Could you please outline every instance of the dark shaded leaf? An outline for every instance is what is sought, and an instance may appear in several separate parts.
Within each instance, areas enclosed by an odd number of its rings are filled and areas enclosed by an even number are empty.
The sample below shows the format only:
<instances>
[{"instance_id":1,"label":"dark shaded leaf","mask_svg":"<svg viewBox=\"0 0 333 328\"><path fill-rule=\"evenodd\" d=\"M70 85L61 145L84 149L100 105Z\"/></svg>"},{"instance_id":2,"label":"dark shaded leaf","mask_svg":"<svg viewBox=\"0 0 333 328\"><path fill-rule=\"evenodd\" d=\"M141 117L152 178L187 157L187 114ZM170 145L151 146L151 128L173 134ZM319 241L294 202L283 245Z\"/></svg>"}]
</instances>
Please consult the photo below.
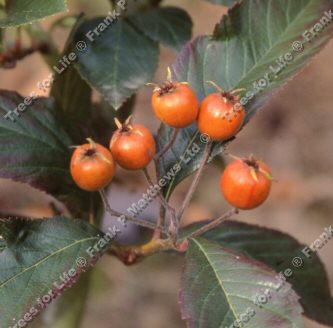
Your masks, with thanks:
<instances>
[{"instance_id":1,"label":"dark shaded leaf","mask_svg":"<svg viewBox=\"0 0 333 328\"><path fill-rule=\"evenodd\" d=\"M140 88L150 81L151 81L157 65L158 56L159 52L157 43L144 35L125 20L119 20L111 25L98 36L94 36L95 42L87 42L88 48L86 52L77 54L79 57L76 66L81 75L88 83L99 91L115 109L119 109L124 102ZM82 40L87 40L86 33L95 29L102 23L104 18L97 18L86 22L79 27L75 35L75 42Z\"/></svg>"},{"instance_id":2,"label":"dark shaded leaf","mask_svg":"<svg viewBox=\"0 0 333 328\"><path fill-rule=\"evenodd\" d=\"M298 297L287 283L283 284L269 268L258 262L249 259L235 252L204 239L200 238L189 240L189 248L186 254L185 265L182 277L180 300L183 317L191 328L199 327L203 328L239 326L235 322L240 319L243 325L250 328L266 327L279 328L288 328L304 327L301 314L302 309L298 302Z\"/></svg>"},{"instance_id":3,"label":"dark shaded leaf","mask_svg":"<svg viewBox=\"0 0 333 328\"><path fill-rule=\"evenodd\" d=\"M54 83L51 90L51 94L55 99L60 108L65 112L67 117L76 122L87 122L90 117L92 103L91 99L92 93L91 87L83 80L74 65L70 65L62 74L56 74ZM73 28L65 46L65 49L62 56L66 56L77 49L73 49L73 36L82 20L80 18Z\"/></svg>"},{"instance_id":4,"label":"dark shaded leaf","mask_svg":"<svg viewBox=\"0 0 333 328\"><path fill-rule=\"evenodd\" d=\"M86 251L88 247L93 247L100 238L98 230L81 220L71 220L61 217L51 219L24 221L15 239L10 241L7 246L0 254L0 307L1 327L7 327L13 325L18 321L23 318L26 313L30 313L33 318L61 293L65 287L69 287L74 284L82 272L87 269L92 262ZM17 221L0 222L0 228L4 225L8 226L17 225ZM72 278L65 283L66 279L64 274L71 271ZM45 304L40 300L44 298Z\"/></svg>"},{"instance_id":5,"label":"dark shaded leaf","mask_svg":"<svg viewBox=\"0 0 333 328\"><path fill-rule=\"evenodd\" d=\"M43 98L35 99L30 106L27 106L24 112L17 111L22 115L18 119L15 113L16 123L3 117L9 111L13 111L19 104L24 103L24 98L14 92L6 91L0 91L0 136L1 140L0 151L0 177L28 184L37 189L45 192L55 197L69 206L67 197L71 194L71 197L81 199L81 205L85 203L85 198L87 194L80 191L74 184L69 172L69 163L72 150L69 148L73 143L63 127L65 122L56 107L52 99ZM80 202L70 204L74 207L80 207Z\"/></svg>"},{"instance_id":6,"label":"dark shaded leaf","mask_svg":"<svg viewBox=\"0 0 333 328\"><path fill-rule=\"evenodd\" d=\"M160 8L156 8L142 12L132 16L128 17L129 20L149 37L155 41L160 42L166 46L178 52L182 46L191 38L192 32L192 21L187 12L182 9L175 7L162 7Z\"/></svg>"}]
</instances>

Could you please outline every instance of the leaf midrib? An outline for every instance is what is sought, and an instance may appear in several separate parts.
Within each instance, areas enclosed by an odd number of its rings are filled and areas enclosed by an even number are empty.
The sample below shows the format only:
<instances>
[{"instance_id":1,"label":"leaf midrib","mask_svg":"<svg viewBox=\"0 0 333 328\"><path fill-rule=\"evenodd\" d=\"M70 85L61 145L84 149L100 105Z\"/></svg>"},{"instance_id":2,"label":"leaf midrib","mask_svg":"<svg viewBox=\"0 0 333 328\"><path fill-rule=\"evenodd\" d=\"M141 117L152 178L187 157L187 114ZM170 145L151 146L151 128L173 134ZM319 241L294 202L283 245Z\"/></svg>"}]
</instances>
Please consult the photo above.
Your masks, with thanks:
<instances>
[{"instance_id":1,"label":"leaf midrib","mask_svg":"<svg viewBox=\"0 0 333 328\"><path fill-rule=\"evenodd\" d=\"M289 30L298 20L300 16L308 7L314 1L318 1L316 0L309 0L307 4L304 7L295 17L292 22L288 25L286 27L280 34L275 43L272 44L260 58L251 69L244 74L243 75L235 85L235 86L239 86L243 81L248 76L256 69L261 66L259 64L262 60L264 58L281 42L281 37L286 35ZM228 42L230 41L225 41Z\"/></svg>"},{"instance_id":2,"label":"leaf midrib","mask_svg":"<svg viewBox=\"0 0 333 328\"><path fill-rule=\"evenodd\" d=\"M83 243L87 241L94 240L98 240L98 238L96 237L90 237L88 238L77 240L74 242L64 247L59 249L51 254L50 254L34 264L24 269L24 270L13 276L8 279L0 285L0 289L7 285L7 284L21 275L37 267L41 264L48 260L50 258L60 253L65 251L70 248L80 243Z\"/></svg>"},{"instance_id":3,"label":"leaf midrib","mask_svg":"<svg viewBox=\"0 0 333 328\"><path fill-rule=\"evenodd\" d=\"M216 278L216 279L221 287L222 290L226 298L231 310L235 320L238 318L237 312L236 311L233 306L232 302L230 301L227 293L225 289L222 281L221 281L219 276L205 250L201 245L196 239L192 239L190 240L194 241L198 248L201 250L212 269Z\"/></svg>"}]
</instances>

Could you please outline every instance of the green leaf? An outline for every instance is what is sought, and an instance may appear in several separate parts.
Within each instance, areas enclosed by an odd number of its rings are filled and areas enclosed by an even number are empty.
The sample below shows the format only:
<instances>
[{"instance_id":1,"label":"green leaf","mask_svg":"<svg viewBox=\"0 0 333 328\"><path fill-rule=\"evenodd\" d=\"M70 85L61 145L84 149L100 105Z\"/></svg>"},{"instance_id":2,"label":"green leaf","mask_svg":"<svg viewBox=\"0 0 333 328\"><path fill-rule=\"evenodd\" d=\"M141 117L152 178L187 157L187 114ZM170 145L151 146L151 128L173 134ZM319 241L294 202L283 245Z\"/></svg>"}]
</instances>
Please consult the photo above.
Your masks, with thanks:
<instances>
[{"instance_id":1,"label":"green leaf","mask_svg":"<svg viewBox=\"0 0 333 328\"><path fill-rule=\"evenodd\" d=\"M49 16L62 12L66 10L66 6L64 0L7 0L6 3L5 12L1 12L0 21L0 26L1 28L17 26L24 24L30 23L43 18Z\"/></svg>"},{"instance_id":2,"label":"green leaf","mask_svg":"<svg viewBox=\"0 0 333 328\"><path fill-rule=\"evenodd\" d=\"M72 65L61 75L56 77L56 79L52 87L51 96L55 98L58 106L64 111L66 115L69 119L78 123L82 122L86 123L88 119L89 121L92 103L91 99L92 93L92 89L82 78L75 67Z\"/></svg>"},{"instance_id":3,"label":"green leaf","mask_svg":"<svg viewBox=\"0 0 333 328\"><path fill-rule=\"evenodd\" d=\"M311 258L307 258L302 252L305 246L289 235L278 231L234 221L228 221L219 227L204 234L203 237L208 240L213 241L225 247L231 248L247 256L264 263L273 269L278 273L283 272L288 269L292 269L293 275L287 280L292 284L294 289L301 298L300 302L304 310L306 316L323 324L333 326L333 301L330 291L329 281L324 267L320 259L316 254L312 254ZM294 257L301 257L303 261L303 265L299 268L293 266L292 261ZM183 234L187 235L203 224L195 224L185 229Z\"/></svg>"},{"instance_id":4,"label":"green leaf","mask_svg":"<svg viewBox=\"0 0 333 328\"><path fill-rule=\"evenodd\" d=\"M187 321L188 327L199 327L203 328L218 327L230 327L233 323L235 327L245 325L250 328L265 327L279 328L284 327L304 327L301 314L302 309L298 302L298 297L288 283L283 284L269 268L259 263L204 239L190 239L181 281L181 287L180 300L183 319ZM235 324L236 320L243 320L243 325Z\"/></svg>"},{"instance_id":5,"label":"green leaf","mask_svg":"<svg viewBox=\"0 0 333 328\"><path fill-rule=\"evenodd\" d=\"M92 262L86 250L94 246L99 239L100 232L93 227L81 220L71 220L61 217L50 219L26 221L21 222L15 239L10 241L7 246L0 254L0 307L1 327L7 327L13 325L18 321L23 318L26 313L30 313L34 317L59 295L65 286L69 287L74 284L82 272L89 268ZM3 225L16 227L17 221L0 222L0 230ZM64 284L66 273L73 277ZM39 299L44 299L43 303Z\"/></svg>"},{"instance_id":6,"label":"green leaf","mask_svg":"<svg viewBox=\"0 0 333 328\"><path fill-rule=\"evenodd\" d=\"M14 122L3 117L10 111L14 111L20 104L24 103L24 98L14 92L6 91L1 90L0 93L0 136L1 140L0 149L0 177L28 184L37 189L43 191L76 208L82 206L85 202L86 193L81 192L74 184L69 172L69 163L72 150L69 148L73 143L63 127L66 122L52 100L53 99L39 98L31 102L30 106L25 106L25 112L16 111L22 116L18 117L12 112L12 116L17 120ZM67 198L70 194L78 200L69 204Z\"/></svg>"},{"instance_id":7,"label":"green leaf","mask_svg":"<svg viewBox=\"0 0 333 328\"><path fill-rule=\"evenodd\" d=\"M132 16L128 17L129 20L149 37L155 41L160 42L166 46L178 52L182 46L191 38L192 32L192 21L187 12L182 9L175 7L162 7L160 8L156 8L142 12Z\"/></svg>"},{"instance_id":8,"label":"green leaf","mask_svg":"<svg viewBox=\"0 0 333 328\"><path fill-rule=\"evenodd\" d=\"M333 23L329 24L310 42L304 44L303 52L292 51L292 45L294 41L302 41L302 34L320 20L331 7L329 0L248 0L242 2L231 9L228 16L223 18L221 22L215 29L215 40L207 36L202 36L187 44L178 55L176 63L171 67L174 79L180 81L187 81L195 90L201 101L206 95L217 91L212 86L206 83L207 79L213 81L227 90L238 88L244 88L241 101L246 105L247 115L247 121L291 78L309 63L310 59L323 48L332 35ZM166 155L160 166L161 175L165 175L180 158L185 155L185 151L193 146L193 139L203 148L202 144L198 143L198 134L196 126L181 130L179 139ZM200 152L188 165L184 165L182 169L171 182L165 188L164 193L170 195L173 189L186 177L193 173L198 167L202 152ZM286 67L277 74L272 72L278 68L277 59L289 52L293 55L293 59ZM164 148L165 144L169 142L171 133L169 128L164 128L163 141L159 143L159 148ZM215 144L214 155L221 153L223 149L223 144ZM265 76L271 81L265 88Z\"/></svg>"},{"instance_id":9,"label":"green leaf","mask_svg":"<svg viewBox=\"0 0 333 328\"><path fill-rule=\"evenodd\" d=\"M81 77L74 65L70 65L62 74L55 75L55 80L52 86L51 92L51 96L55 98L56 102L70 120L75 123L87 123L91 117L92 98L92 90L88 83ZM78 26L82 23L82 19L78 19L69 36L66 42L65 49L62 56L67 56L77 49L73 49L73 37L77 30Z\"/></svg>"},{"instance_id":10,"label":"green leaf","mask_svg":"<svg viewBox=\"0 0 333 328\"><path fill-rule=\"evenodd\" d=\"M87 42L88 47L87 52L78 54L78 59L76 66L81 75L88 83L99 91L115 109L119 109L124 102L140 88L148 82L152 80L157 64L159 51L158 44L144 35L125 20L120 20L107 27L103 32L99 30L100 37L94 34L94 29L103 27L103 18L97 18L86 22L79 27L75 35L75 42L82 40L87 40L86 34L91 32L95 42Z\"/></svg>"}]
</instances>

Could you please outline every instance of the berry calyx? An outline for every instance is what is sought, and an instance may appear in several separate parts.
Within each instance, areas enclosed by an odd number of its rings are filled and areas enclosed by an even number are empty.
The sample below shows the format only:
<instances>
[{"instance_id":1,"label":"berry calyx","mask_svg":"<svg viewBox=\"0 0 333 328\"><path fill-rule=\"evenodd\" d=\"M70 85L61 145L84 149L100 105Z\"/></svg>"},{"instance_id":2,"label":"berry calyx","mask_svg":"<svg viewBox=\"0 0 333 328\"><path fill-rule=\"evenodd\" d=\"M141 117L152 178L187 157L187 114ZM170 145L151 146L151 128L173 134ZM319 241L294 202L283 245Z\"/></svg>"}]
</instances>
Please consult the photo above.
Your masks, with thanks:
<instances>
[{"instance_id":1,"label":"berry calyx","mask_svg":"<svg viewBox=\"0 0 333 328\"><path fill-rule=\"evenodd\" d=\"M226 200L232 205L238 209L246 210L255 208L261 205L268 197L271 189L272 179L273 181L269 167L261 161L257 160L252 156L242 159L236 158L232 163L228 164L221 178L221 190Z\"/></svg>"},{"instance_id":2,"label":"berry calyx","mask_svg":"<svg viewBox=\"0 0 333 328\"><path fill-rule=\"evenodd\" d=\"M115 164L112 156L109 150L101 145L95 143L91 138L86 139L89 143L78 146L74 146L75 150L72 156L70 164L70 171L73 179L78 186L82 189L90 192L94 192L104 188L112 181L115 170Z\"/></svg>"},{"instance_id":3,"label":"berry calyx","mask_svg":"<svg viewBox=\"0 0 333 328\"><path fill-rule=\"evenodd\" d=\"M243 89L237 89L230 92L227 92L211 81L206 81L212 84L217 88L219 92L208 95L203 101L200 107L198 119L198 128L201 133L209 136L214 141L225 141L230 139L238 133L244 122L246 114L244 106L241 105L239 101L239 96L235 95Z\"/></svg>"},{"instance_id":4,"label":"berry calyx","mask_svg":"<svg viewBox=\"0 0 333 328\"><path fill-rule=\"evenodd\" d=\"M155 115L165 124L175 128L183 128L192 124L197 119L199 108L199 103L196 95L193 89L185 82L173 82L171 78L171 72L168 68L168 80L164 83L160 85L154 85L155 87L152 98L152 105Z\"/></svg>"},{"instance_id":5,"label":"berry calyx","mask_svg":"<svg viewBox=\"0 0 333 328\"><path fill-rule=\"evenodd\" d=\"M139 170L145 168L149 164L156 154L156 147L154 138L148 129L141 125L137 124L131 125L130 121L129 117L124 124L120 123L118 119L114 119L118 128L113 135L110 141L110 150L117 163L122 167L128 170Z\"/></svg>"}]
</instances>

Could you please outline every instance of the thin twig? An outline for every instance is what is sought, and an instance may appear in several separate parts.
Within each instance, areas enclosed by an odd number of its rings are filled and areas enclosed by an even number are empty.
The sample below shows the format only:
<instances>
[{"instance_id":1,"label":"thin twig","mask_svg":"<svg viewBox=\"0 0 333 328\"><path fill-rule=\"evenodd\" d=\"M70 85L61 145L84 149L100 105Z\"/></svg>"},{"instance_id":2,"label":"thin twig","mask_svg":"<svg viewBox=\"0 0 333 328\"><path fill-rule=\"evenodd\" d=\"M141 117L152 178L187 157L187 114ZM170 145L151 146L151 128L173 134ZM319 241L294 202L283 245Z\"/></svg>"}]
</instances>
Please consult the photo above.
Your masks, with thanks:
<instances>
[{"instance_id":1,"label":"thin twig","mask_svg":"<svg viewBox=\"0 0 333 328\"><path fill-rule=\"evenodd\" d=\"M175 128L172 134L171 138L169 142L156 156L156 161L158 161L173 145L180 131L181 130L177 128L176 130Z\"/></svg>"},{"instance_id":2,"label":"thin twig","mask_svg":"<svg viewBox=\"0 0 333 328\"><path fill-rule=\"evenodd\" d=\"M161 203L167 210L171 209L171 207L167 202L163 196L160 191L159 191L157 195ZM147 168L144 168L143 170L144 174L149 186L152 187L156 186L155 185L150 176L148 172Z\"/></svg>"},{"instance_id":3,"label":"thin twig","mask_svg":"<svg viewBox=\"0 0 333 328\"><path fill-rule=\"evenodd\" d=\"M176 218L176 212L174 208L168 203L160 191L159 191L157 195L158 199L159 198L161 205L166 211L168 213L170 213L172 223L176 229L177 231L178 226ZM145 176L148 183L151 187L154 187L154 183L148 172L148 171L145 167L143 170ZM157 229L160 229L160 231L162 227L158 226L160 225L160 222L158 222ZM177 233L176 233L171 234L175 237ZM164 215L165 217L165 212Z\"/></svg>"},{"instance_id":4,"label":"thin twig","mask_svg":"<svg viewBox=\"0 0 333 328\"><path fill-rule=\"evenodd\" d=\"M105 209L111 216L118 217L123 217L128 221L140 226L154 230L155 228L155 224L145 221L129 216L126 215L116 211L111 208L108 202L108 200L104 190L103 189L99 191L101 197L104 204Z\"/></svg>"},{"instance_id":5,"label":"thin twig","mask_svg":"<svg viewBox=\"0 0 333 328\"><path fill-rule=\"evenodd\" d=\"M160 231L160 230L165 228L166 208L165 210L164 206L160 206L160 211L159 215L160 214L158 219L157 222L156 230L159 231Z\"/></svg>"},{"instance_id":6,"label":"thin twig","mask_svg":"<svg viewBox=\"0 0 333 328\"><path fill-rule=\"evenodd\" d=\"M125 246L114 244L112 244L108 252L111 255L118 257L121 261L127 265L132 265L145 258L159 252L171 250L176 250L175 245L171 239L154 239L143 245L135 246Z\"/></svg>"},{"instance_id":7,"label":"thin twig","mask_svg":"<svg viewBox=\"0 0 333 328\"><path fill-rule=\"evenodd\" d=\"M235 208L233 208L224 214L220 217L214 220L207 224L190 234L187 238L196 237L200 236L209 231L215 228L225 221L227 220L234 215L239 213L239 210Z\"/></svg>"},{"instance_id":8,"label":"thin twig","mask_svg":"<svg viewBox=\"0 0 333 328\"><path fill-rule=\"evenodd\" d=\"M187 194L180 210L178 214L177 221L180 222L182 217L190 202L193 196L198 185L199 181L204 169L205 165L208 161L212 146L211 142L207 144L205 148L203 157L198 170L190 188Z\"/></svg>"},{"instance_id":9,"label":"thin twig","mask_svg":"<svg viewBox=\"0 0 333 328\"><path fill-rule=\"evenodd\" d=\"M93 225L95 224L94 215L94 206L92 197L90 194L89 199L89 222L92 226Z\"/></svg>"}]
</instances>

